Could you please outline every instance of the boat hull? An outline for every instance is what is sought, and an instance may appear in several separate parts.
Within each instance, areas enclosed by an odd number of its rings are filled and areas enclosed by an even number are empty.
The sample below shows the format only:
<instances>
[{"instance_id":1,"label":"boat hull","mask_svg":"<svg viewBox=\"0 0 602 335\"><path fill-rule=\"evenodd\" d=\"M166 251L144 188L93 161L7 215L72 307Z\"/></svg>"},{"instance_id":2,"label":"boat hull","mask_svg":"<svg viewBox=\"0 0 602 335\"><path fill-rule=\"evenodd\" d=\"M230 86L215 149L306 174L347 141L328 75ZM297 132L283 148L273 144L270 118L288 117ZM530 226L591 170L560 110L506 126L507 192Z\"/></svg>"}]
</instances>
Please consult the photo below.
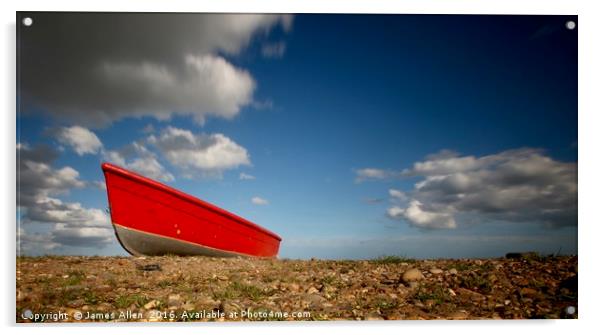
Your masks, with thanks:
<instances>
[{"instance_id":1,"label":"boat hull","mask_svg":"<svg viewBox=\"0 0 602 335\"><path fill-rule=\"evenodd\" d=\"M131 254L137 256L150 256L171 254L174 255L198 255L216 257L227 257L238 256L239 254L216 249L185 241L175 239L159 235L128 228L114 223L115 234L123 248Z\"/></svg>"},{"instance_id":2,"label":"boat hull","mask_svg":"<svg viewBox=\"0 0 602 335\"><path fill-rule=\"evenodd\" d=\"M232 213L160 183L111 164L105 163L101 166L105 175L111 218L117 238L126 251L134 255L163 255L167 254L186 255L201 255L222 257L235 256L275 257L278 252L281 238L268 230Z\"/></svg>"}]
</instances>

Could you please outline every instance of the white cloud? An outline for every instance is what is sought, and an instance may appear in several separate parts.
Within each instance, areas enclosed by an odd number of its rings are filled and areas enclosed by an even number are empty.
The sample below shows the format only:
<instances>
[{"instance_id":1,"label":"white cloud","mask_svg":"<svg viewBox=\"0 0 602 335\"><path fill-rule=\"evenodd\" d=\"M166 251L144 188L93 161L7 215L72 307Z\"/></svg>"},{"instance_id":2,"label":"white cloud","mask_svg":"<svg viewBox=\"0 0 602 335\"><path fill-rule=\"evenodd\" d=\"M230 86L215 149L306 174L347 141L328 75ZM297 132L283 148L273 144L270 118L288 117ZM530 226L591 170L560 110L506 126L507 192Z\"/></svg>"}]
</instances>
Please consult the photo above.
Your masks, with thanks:
<instances>
[{"instance_id":1,"label":"white cloud","mask_svg":"<svg viewBox=\"0 0 602 335\"><path fill-rule=\"evenodd\" d=\"M102 148L102 144L98 137L92 132L86 128L79 126L73 126L71 127L65 127L58 130L56 135L59 142L66 145L70 146L77 154L81 156L85 154L95 154Z\"/></svg>"},{"instance_id":2,"label":"white cloud","mask_svg":"<svg viewBox=\"0 0 602 335\"><path fill-rule=\"evenodd\" d=\"M380 180L390 178L394 176L395 172L388 170L379 169L375 168L364 168L362 169L355 170L356 177L354 182L359 183L368 180Z\"/></svg>"},{"instance_id":3,"label":"white cloud","mask_svg":"<svg viewBox=\"0 0 602 335\"><path fill-rule=\"evenodd\" d=\"M156 155L139 142L132 142L132 143L121 148L122 149L103 152L104 159L115 164L138 173L149 178L167 182L175 180L175 177L168 171L164 167L157 159Z\"/></svg>"},{"instance_id":4,"label":"white cloud","mask_svg":"<svg viewBox=\"0 0 602 335\"><path fill-rule=\"evenodd\" d=\"M389 195L393 198L399 201L403 201L407 200L407 195L403 192L399 190L394 189L390 189L389 191Z\"/></svg>"},{"instance_id":5,"label":"white cloud","mask_svg":"<svg viewBox=\"0 0 602 335\"><path fill-rule=\"evenodd\" d=\"M267 58L282 58L284 54L286 49L286 45L284 42L280 41L281 42L271 43L267 43L263 45L261 51L263 56Z\"/></svg>"},{"instance_id":6,"label":"white cloud","mask_svg":"<svg viewBox=\"0 0 602 335\"><path fill-rule=\"evenodd\" d=\"M412 168L403 171L403 175L423 178L415 184L413 191L407 193L407 199L398 196L397 192L390 190L390 195L398 204L389 208L387 213L390 218L404 219L412 225L424 228L455 228L457 217L474 216L477 222L492 220L497 221L539 223L547 227L573 226L577 224L577 163L557 161L543 154L541 150L523 148L480 157L464 156L448 151L429 156L425 161L415 163Z\"/></svg>"},{"instance_id":7,"label":"white cloud","mask_svg":"<svg viewBox=\"0 0 602 335\"><path fill-rule=\"evenodd\" d=\"M70 225L62 223L57 223L52 231L53 241L64 245L86 247L93 247L98 248L113 243L115 240L114 230L107 224L102 227L94 227ZM108 218L105 222L109 223Z\"/></svg>"},{"instance_id":8,"label":"white cloud","mask_svg":"<svg viewBox=\"0 0 602 335\"><path fill-rule=\"evenodd\" d=\"M407 220L410 224L419 228L438 229L447 229L456 228L456 223L452 213L449 213L444 211L434 212L428 211L423 209L423 204L416 200L412 200L407 208L401 208L397 206L393 206L387 210L389 217L396 219L403 218Z\"/></svg>"},{"instance_id":9,"label":"white cloud","mask_svg":"<svg viewBox=\"0 0 602 335\"><path fill-rule=\"evenodd\" d=\"M268 205L269 203L269 201L260 197L256 196L251 199L251 202L256 205Z\"/></svg>"},{"instance_id":10,"label":"white cloud","mask_svg":"<svg viewBox=\"0 0 602 335\"><path fill-rule=\"evenodd\" d=\"M58 223L66 223L76 225L80 225L105 226L107 221L107 217L103 211L99 209L91 209L85 208L79 203L73 202L65 203L59 199L50 197L41 197L36 200L35 206L30 206L27 210L26 223L33 222Z\"/></svg>"},{"instance_id":11,"label":"white cloud","mask_svg":"<svg viewBox=\"0 0 602 335\"><path fill-rule=\"evenodd\" d=\"M190 131L172 127L168 127L163 130L159 136L152 135L147 139L149 143L153 144L170 163L183 171L187 177L193 177L199 176L206 177L216 177L221 178L223 171L236 168L242 165L251 165L250 157L246 149L224 135L219 133L210 135L204 134L194 134Z\"/></svg>"},{"instance_id":12,"label":"white cloud","mask_svg":"<svg viewBox=\"0 0 602 335\"><path fill-rule=\"evenodd\" d=\"M256 177L252 175L242 172L239 175L239 179L242 180L252 180L256 179Z\"/></svg>"},{"instance_id":13,"label":"white cloud","mask_svg":"<svg viewBox=\"0 0 602 335\"><path fill-rule=\"evenodd\" d=\"M256 85L250 74L246 71L235 67L223 58L215 55L207 54L203 55L188 55L184 57L184 71L173 69L157 64L147 62L141 63L104 63L100 71L106 83L116 90L127 91L134 96L144 96L145 98L120 111L113 111L113 117L118 117L130 115L137 116L151 115L160 120L168 119L175 114L193 116L197 122L202 124L207 116L214 116L229 119L237 115L242 107L252 102L252 95Z\"/></svg>"}]
</instances>

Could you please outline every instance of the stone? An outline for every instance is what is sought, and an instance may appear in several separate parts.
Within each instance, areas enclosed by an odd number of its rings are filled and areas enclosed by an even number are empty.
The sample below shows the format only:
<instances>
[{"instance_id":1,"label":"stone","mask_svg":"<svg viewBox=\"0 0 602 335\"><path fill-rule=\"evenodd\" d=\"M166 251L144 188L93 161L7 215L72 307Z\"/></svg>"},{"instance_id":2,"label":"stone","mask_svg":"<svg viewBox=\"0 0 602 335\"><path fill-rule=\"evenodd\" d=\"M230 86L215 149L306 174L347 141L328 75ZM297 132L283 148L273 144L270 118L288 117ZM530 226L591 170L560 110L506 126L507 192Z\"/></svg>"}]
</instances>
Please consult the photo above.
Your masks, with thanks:
<instances>
[{"instance_id":1,"label":"stone","mask_svg":"<svg viewBox=\"0 0 602 335\"><path fill-rule=\"evenodd\" d=\"M375 312L370 312L364 316L364 320L371 321L375 321L384 320L384 318L379 314Z\"/></svg>"},{"instance_id":2,"label":"stone","mask_svg":"<svg viewBox=\"0 0 602 335\"><path fill-rule=\"evenodd\" d=\"M80 307L84 305L85 303L86 302L82 299L78 299L71 301L66 304L70 307Z\"/></svg>"},{"instance_id":3,"label":"stone","mask_svg":"<svg viewBox=\"0 0 602 335\"><path fill-rule=\"evenodd\" d=\"M432 268L428 271L431 273L436 275L439 274L443 273L443 270L436 268Z\"/></svg>"},{"instance_id":4,"label":"stone","mask_svg":"<svg viewBox=\"0 0 602 335\"><path fill-rule=\"evenodd\" d=\"M468 317L468 313L464 310L459 310L452 313L448 316L448 319L459 320L466 320Z\"/></svg>"},{"instance_id":5,"label":"stone","mask_svg":"<svg viewBox=\"0 0 602 335\"><path fill-rule=\"evenodd\" d=\"M312 286L313 287L310 287L307 291L308 294L312 294L320 292L319 291L318 289Z\"/></svg>"},{"instance_id":6,"label":"stone","mask_svg":"<svg viewBox=\"0 0 602 335\"><path fill-rule=\"evenodd\" d=\"M159 304L160 303L156 300L152 300L144 305L144 308L147 309L152 309L156 308Z\"/></svg>"},{"instance_id":7,"label":"stone","mask_svg":"<svg viewBox=\"0 0 602 335\"><path fill-rule=\"evenodd\" d=\"M190 311L190 310L194 310L195 308L195 307L194 303L187 301L189 302L187 302L181 306L182 309Z\"/></svg>"},{"instance_id":8,"label":"stone","mask_svg":"<svg viewBox=\"0 0 602 335\"><path fill-rule=\"evenodd\" d=\"M392 311L387 311L384 317L387 320L401 320L403 319L403 315L397 311L395 310L390 310Z\"/></svg>"},{"instance_id":9,"label":"stone","mask_svg":"<svg viewBox=\"0 0 602 335\"><path fill-rule=\"evenodd\" d=\"M104 284L96 286L96 291L101 292L106 292L113 291L113 287L109 285Z\"/></svg>"},{"instance_id":10,"label":"stone","mask_svg":"<svg viewBox=\"0 0 602 335\"><path fill-rule=\"evenodd\" d=\"M536 290L532 288L526 287L525 287L520 290L521 295L526 296L534 296L539 294L540 293Z\"/></svg>"},{"instance_id":11,"label":"stone","mask_svg":"<svg viewBox=\"0 0 602 335\"><path fill-rule=\"evenodd\" d=\"M20 290L17 290L17 301L22 301L24 300L26 296L24 292Z\"/></svg>"},{"instance_id":12,"label":"stone","mask_svg":"<svg viewBox=\"0 0 602 335\"><path fill-rule=\"evenodd\" d=\"M180 306L182 302L181 303L181 299L180 295L174 294L176 295L169 295L167 305L168 303L168 307L172 308L176 308Z\"/></svg>"},{"instance_id":13,"label":"stone","mask_svg":"<svg viewBox=\"0 0 602 335\"><path fill-rule=\"evenodd\" d=\"M304 299L310 309L317 309L322 307L323 305L327 300L323 297L318 294L307 294Z\"/></svg>"},{"instance_id":14,"label":"stone","mask_svg":"<svg viewBox=\"0 0 602 335\"><path fill-rule=\"evenodd\" d=\"M458 288L456 291L460 296L471 300L474 301L481 301L485 299L485 296L477 292L473 291L463 288Z\"/></svg>"},{"instance_id":15,"label":"stone","mask_svg":"<svg viewBox=\"0 0 602 335\"><path fill-rule=\"evenodd\" d=\"M451 275L457 275L458 273L457 269L453 268L448 271Z\"/></svg>"},{"instance_id":16,"label":"stone","mask_svg":"<svg viewBox=\"0 0 602 335\"><path fill-rule=\"evenodd\" d=\"M418 281L424 279L424 276L420 270L413 268L404 272L402 276L402 280L407 283Z\"/></svg>"}]
</instances>

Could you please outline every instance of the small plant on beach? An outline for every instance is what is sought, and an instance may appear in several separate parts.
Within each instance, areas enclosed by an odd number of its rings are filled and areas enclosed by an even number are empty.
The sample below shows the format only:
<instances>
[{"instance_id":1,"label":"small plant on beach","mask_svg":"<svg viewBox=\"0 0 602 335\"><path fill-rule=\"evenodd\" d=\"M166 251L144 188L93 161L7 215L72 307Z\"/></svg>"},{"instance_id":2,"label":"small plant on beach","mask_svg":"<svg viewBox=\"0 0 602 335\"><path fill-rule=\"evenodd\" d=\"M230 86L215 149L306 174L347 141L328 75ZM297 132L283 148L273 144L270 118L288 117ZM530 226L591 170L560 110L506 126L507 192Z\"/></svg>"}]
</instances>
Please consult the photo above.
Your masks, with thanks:
<instances>
[{"instance_id":1,"label":"small plant on beach","mask_svg":"<svg viewBox=\"0 0 602 335\"><path fill-rule=\"evenodd\" d=\"M68 277L66 279L65 284L69 286L70 285L76 285L80 284L85 277L85 274L81 271L72 271L68 273Z\"/></svg>"},{"instance_id":2,"label":"small plant on beach","mask_svg":"<svg viewBox=\"0 0 602 335\"><path fill-rule=\"evenodd\" d=\"M127 295L119 296L115 299L114 303L117 308L126 308L132 305L134 305L138 307L141 307L148 302L149 299L145 296L137 294L132 294L134 295Z\"/></svg>"},{"instance_id":3,"label":"small plant on beach","mask_svg":"<svg viewBox=\"0 0 602 335\"><path fill-rule=\"evenodd\" d=\"M468 289L475 290L486 294L491 293L493 287L491 282L487 276L487 273L480 273L472 272L462 277L460 282L462 286Z\"/></svg>"},{"instance_id":4,"label":"small plant on beach","mask_svg":"<svg viewBox=\"0 0 602 335\"><path fill-rule=\"evenodd\" d=\"M248 298L254 301L258 301L264 297L272 294L272 292L267 292L256 286L242 283L240 282L233 282L223 290L214 293L214 298L221 300L227 299L226 300L244 297Z\"/></svg>"},{"instance_id":5,"label":"small plant on beach","mask_svg":"<svg viewBox=\"0 0 602 335\"><path fill-rule=\"evenodd\" d=\"M425 303L430 300L435 304L433 305L439 305L445 302L449 302L451 298L448 290L440 285L433 285L429 286L424 286L420 287L416 293L414 294L413 298L420 301L420 302Z\"/></svg>"}]
</instances>

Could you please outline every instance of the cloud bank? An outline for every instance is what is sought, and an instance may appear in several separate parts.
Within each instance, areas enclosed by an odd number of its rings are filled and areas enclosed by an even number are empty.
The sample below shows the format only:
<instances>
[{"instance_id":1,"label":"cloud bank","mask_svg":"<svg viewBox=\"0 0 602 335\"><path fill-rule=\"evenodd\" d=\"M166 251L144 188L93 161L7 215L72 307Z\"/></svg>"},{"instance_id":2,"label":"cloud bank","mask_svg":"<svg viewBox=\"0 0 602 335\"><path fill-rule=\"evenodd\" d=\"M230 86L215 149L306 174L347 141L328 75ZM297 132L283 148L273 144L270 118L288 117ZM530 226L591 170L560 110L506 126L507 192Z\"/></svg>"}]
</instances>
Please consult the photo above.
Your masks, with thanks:
<instances>
[{"instance_id":1,"label":"cloud bank","mask_svg":"<svg viewBox=\"0 0 602 335\"><path fill-rule=\"evenodd\" d=\"M49 147L41 146L32 148L25 144L17 144L18 193L17 204L20 215L20 226L18 232L22 250L27 251L34 249L47 252L63 246L101 247L114 241L112 229L108 215L100 209L83 207L79 202L64 202L56 197L68 194L71 190L83 188L90 185L80 179L79 172L68 166L57 168L51 167L57 156L56 152ZM31 224L46 224L50 226L50 231L46 233L29 233L25 228Z\"/></svg>"},{"instance_id":2,"label":"cloud bank","mask_svg":"<svg viewBox=\"0 0 602 335\"><path fill-rule=\"evenodd\" d=\"M399 175L419 179L412 190L405 192L393 189L388 192L394 205L387 209L387 215L393 219L404 220L412 226L427 229L446 229L455 228L459 225L458 217L473 216L479 221L502 221L520 223L537 223L550 228L577 225L577 163L557 161L548 156L541 150L529 148L523 148L480 157L459 155L450 151L445 151L429 156L423 161L414 163L412 168L401 171Z\"/></svg>"},{"instance_id":3,"label":"cloud bank","mask_svg":"<svg viewBox=\"0 0 602 335\"><path fill-rule=\"evenodd\" d=\"M293 17L289 15L253 14L184 14L88 13L77 15L66 13L35 13L32 17L45 25L33 25L22 31L20 38L20 67L21 71L20 90L25 105L36 106L56 117L88 127L98 127L126 117L152 116L163 121L175 115L191 116L201 124L208 117L233 118L245 106L252 104L256 83L249 72L230 63L223 55L237 55L256 38L263 38L273 29L290 30Z\"/></svg>"}]
</instances>

